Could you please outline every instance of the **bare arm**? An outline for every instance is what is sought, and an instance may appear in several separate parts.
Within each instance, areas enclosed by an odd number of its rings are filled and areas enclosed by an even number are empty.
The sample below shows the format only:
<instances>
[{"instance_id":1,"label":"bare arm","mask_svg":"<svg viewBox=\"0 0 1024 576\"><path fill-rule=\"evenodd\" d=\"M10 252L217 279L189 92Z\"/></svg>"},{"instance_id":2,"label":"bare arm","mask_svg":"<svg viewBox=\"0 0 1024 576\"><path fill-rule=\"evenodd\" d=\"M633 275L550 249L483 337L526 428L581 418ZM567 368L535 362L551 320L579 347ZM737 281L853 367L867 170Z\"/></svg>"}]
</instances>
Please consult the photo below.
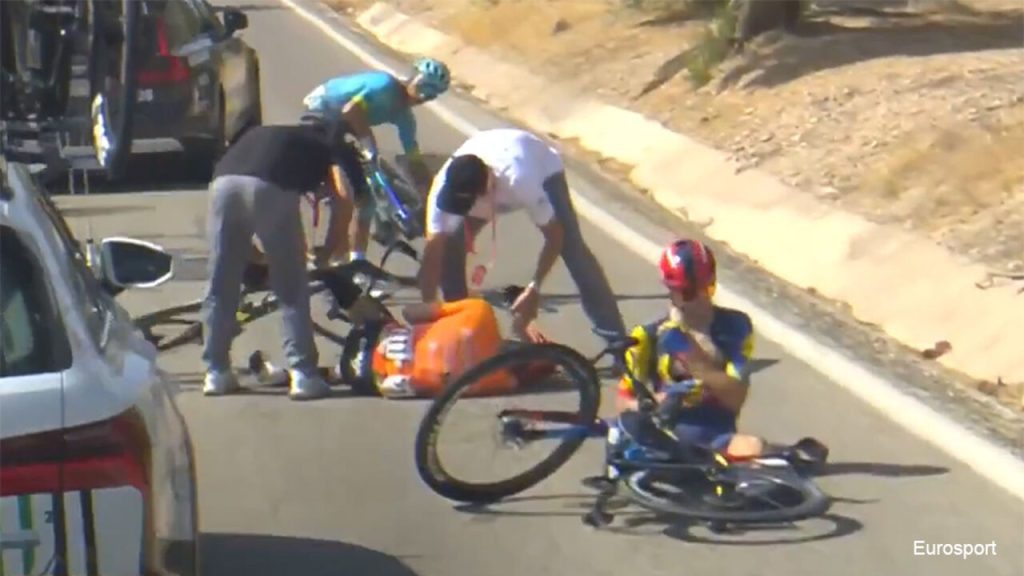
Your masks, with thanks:
<instances>
[{"instance_id":1,"label":"bare arm","mask_svg":"<svg viewBox=\"0 0 1024 576\"><path fill-rule=\"evenodd\" d=\"M748 392L748 387L746 383L730 375L726 372L710 366L702 365L702 363L695 363L690 365L690 369L694 378L702 381L706 390L728 410L737 413L743 408Z\"/></svg>"},{"instance_id":2,"label":"bare arm","mask_svg":"<svg viewBox=\"0 0 1024 576\"><path fill-rule=\"evenodd\" d=\"M564 241L564 229L560 221L554 218L547 224L540 227L544 237L544 243L535 268L533 279L538 287L550 272L561 253Z\"/></svg>"},{"instance_id":3,"label":"bare arm","mask_svg":"<svg viewBox=\"0 0 1024 576\"><path fill-rule=\"evenodd\" d=\"M437 295L443 261L443 249L446 238L446 234L435 234L428 237L424 247L419 276L421 295L424 302L433 302L437 301Z\"/></svg>"},{"instance_id":4,"label":"bare arm","mask_svg":"<svg viewBox=\"0 0 1024 576\"><path fill-rule=\"evenodd\" d=\"M441 304L436 302L425 302L423 303L411 304L403 307L402 312L403 317L408 324L421 324L431 322L439 318L441 313Z\"/></svg>"}]
</instances>

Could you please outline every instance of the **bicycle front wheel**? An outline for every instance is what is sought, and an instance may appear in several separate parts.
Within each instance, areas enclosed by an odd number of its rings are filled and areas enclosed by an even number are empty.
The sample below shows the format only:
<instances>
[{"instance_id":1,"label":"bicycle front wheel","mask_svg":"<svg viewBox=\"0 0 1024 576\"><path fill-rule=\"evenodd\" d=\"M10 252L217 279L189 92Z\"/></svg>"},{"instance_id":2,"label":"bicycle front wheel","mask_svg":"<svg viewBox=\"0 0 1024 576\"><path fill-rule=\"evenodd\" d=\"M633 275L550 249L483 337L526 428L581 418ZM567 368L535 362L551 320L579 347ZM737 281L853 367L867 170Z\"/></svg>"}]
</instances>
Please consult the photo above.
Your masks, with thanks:
<instances>
[{"instance_id":1,"label":"bicycle front wheel","mask_svg":"<svg viewBox=\"0 0 1024 576\"><path fill-rule=\"evenodd\" d=\"M141 2L130 0L113 1L87 0L87 11L89 26L89 78L93 145L97 160L110 178L119 178L125 170L132 146L140 46L139 35Z\"/></svg>"},{"instance_id":2,"label":"bicycle front wheel","mask_svg":"<svg viewBox=\"0 0 1024 576\"><path fill-rule=\"evenodd\" d=\"M448 385L432 403L421 423L416 437L415 454L417 471L423 481L438 494L451 500L481 504L494 502L529 489L551 475L570 459L594 430L600 401L599 379L592 365L575 350L562 345L549 344L521 345L498 354L474 366ZM438 439L451 409L465 395L485 395L481 388L507 375L514 375L519 383L519 394L530 393L522 388L529 383L536 385L539 393L539 379L549 382L560 380L560 389L576 395L576 409L572 411L556 411L511 409L498 412L493 418L499 440L505 445L521 448L528 444L546 440L555 440L553 450L540 462L520 473L497 481L479 482L459 478L450 473L439 456ZM472 442L487 442L488 437L473 436Z\"/></svg>"}]
</instances>

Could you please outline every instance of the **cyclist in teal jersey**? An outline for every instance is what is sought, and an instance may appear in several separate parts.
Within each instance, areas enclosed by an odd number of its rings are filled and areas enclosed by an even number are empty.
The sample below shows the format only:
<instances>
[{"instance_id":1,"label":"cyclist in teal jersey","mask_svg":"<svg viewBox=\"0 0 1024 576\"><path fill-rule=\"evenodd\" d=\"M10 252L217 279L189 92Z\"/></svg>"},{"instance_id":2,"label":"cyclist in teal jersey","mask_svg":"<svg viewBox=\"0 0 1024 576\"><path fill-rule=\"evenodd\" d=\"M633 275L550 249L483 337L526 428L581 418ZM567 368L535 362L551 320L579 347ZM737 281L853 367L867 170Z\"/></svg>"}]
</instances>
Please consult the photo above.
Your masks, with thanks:
<instances>
[{"instance_id":1,"label":"cyclist in teal jersey","mask_svg":"<svg viewBox=\"0 0 1024 576\"><path fill-rule=\"evenodd\" d=\"M336 77L320 85L304 98L306 113L326 117L340 118L352 134L356 136L365 152L376 160L378 146L371 127L392 123L396 128L414 179L419 188L424 188L430 179L429 171L423 162L417 139L417 125L412 107L433 100L447 90L450 84L450 72L445 64L435 59L425 58L415 62L413 78L403 81L384 71L368 71ZM365 258L374 206L372 198L363 184L365 177L361 170L352 169L347 175L354 190L346 190L337 204L330 205L332 215L325 243L328 258L342 256L348 251L350 240L346 233L351 223L354 204L360 207L356 229L351 239L352 259Z\"/></svg>"}]
</instances>

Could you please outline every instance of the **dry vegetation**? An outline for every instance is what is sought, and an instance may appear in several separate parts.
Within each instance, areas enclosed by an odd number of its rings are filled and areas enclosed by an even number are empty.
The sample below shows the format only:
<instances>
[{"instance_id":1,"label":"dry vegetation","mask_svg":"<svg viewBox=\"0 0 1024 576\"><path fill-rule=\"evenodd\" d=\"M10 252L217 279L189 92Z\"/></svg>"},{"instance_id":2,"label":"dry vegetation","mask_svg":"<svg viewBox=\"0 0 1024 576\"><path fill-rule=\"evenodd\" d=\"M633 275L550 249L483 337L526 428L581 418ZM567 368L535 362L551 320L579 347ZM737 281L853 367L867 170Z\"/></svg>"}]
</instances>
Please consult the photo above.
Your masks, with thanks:
<instances>
[{"instance_id":1,"label":"dry vegetation","mask_svg":"<svg viewBox=\"0 0 1024 576\"><path fill-rule=\"evenodd\" d=\"M390 0L398 10L424 18L438 28L611 103L639 111L679 131L733 154L748 166L758 166L815 195L878 222L897 222L996 270L1024 271L1024 8L1018 0L863 0L870 10L849 9L849 0L819 0L795 33L772 32L758 38L737 55L725 49L731 26L713 6L696 6L684 0ZM332 0L350 12L370 6L372 0ZM995 386L992 395L1021 397L1019 386Z\"/></svg>"}]
</instances>

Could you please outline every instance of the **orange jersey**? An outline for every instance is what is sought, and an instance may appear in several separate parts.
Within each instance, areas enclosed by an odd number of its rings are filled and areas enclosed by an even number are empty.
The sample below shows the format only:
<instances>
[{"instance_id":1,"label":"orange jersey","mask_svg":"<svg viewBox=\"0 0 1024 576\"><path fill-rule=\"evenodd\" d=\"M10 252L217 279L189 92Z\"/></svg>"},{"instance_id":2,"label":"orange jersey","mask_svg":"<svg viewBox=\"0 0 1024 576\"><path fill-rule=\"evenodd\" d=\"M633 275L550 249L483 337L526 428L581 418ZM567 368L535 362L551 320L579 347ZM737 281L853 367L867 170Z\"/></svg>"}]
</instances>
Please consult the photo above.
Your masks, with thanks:
<instances>
[{"instance_id":1,"label":"orange jersey","mask_svg":"<svg viewBox=\"0 0 1024 576\"><path fill-rule=\"evenodd\" d=\"M491 305L481 299L470 298L441 305L439 317L430 323L391 327L384 332L373 354L373 370L378 388L385 397L416 396L437 396L444 387L473 366L497 354L502 346L502 339L496 315ZM480 380L465 392L464 396L496 395L514 391L518 384L515 375L506 371L495 372Z\"/></svg>"}]
</instances>

